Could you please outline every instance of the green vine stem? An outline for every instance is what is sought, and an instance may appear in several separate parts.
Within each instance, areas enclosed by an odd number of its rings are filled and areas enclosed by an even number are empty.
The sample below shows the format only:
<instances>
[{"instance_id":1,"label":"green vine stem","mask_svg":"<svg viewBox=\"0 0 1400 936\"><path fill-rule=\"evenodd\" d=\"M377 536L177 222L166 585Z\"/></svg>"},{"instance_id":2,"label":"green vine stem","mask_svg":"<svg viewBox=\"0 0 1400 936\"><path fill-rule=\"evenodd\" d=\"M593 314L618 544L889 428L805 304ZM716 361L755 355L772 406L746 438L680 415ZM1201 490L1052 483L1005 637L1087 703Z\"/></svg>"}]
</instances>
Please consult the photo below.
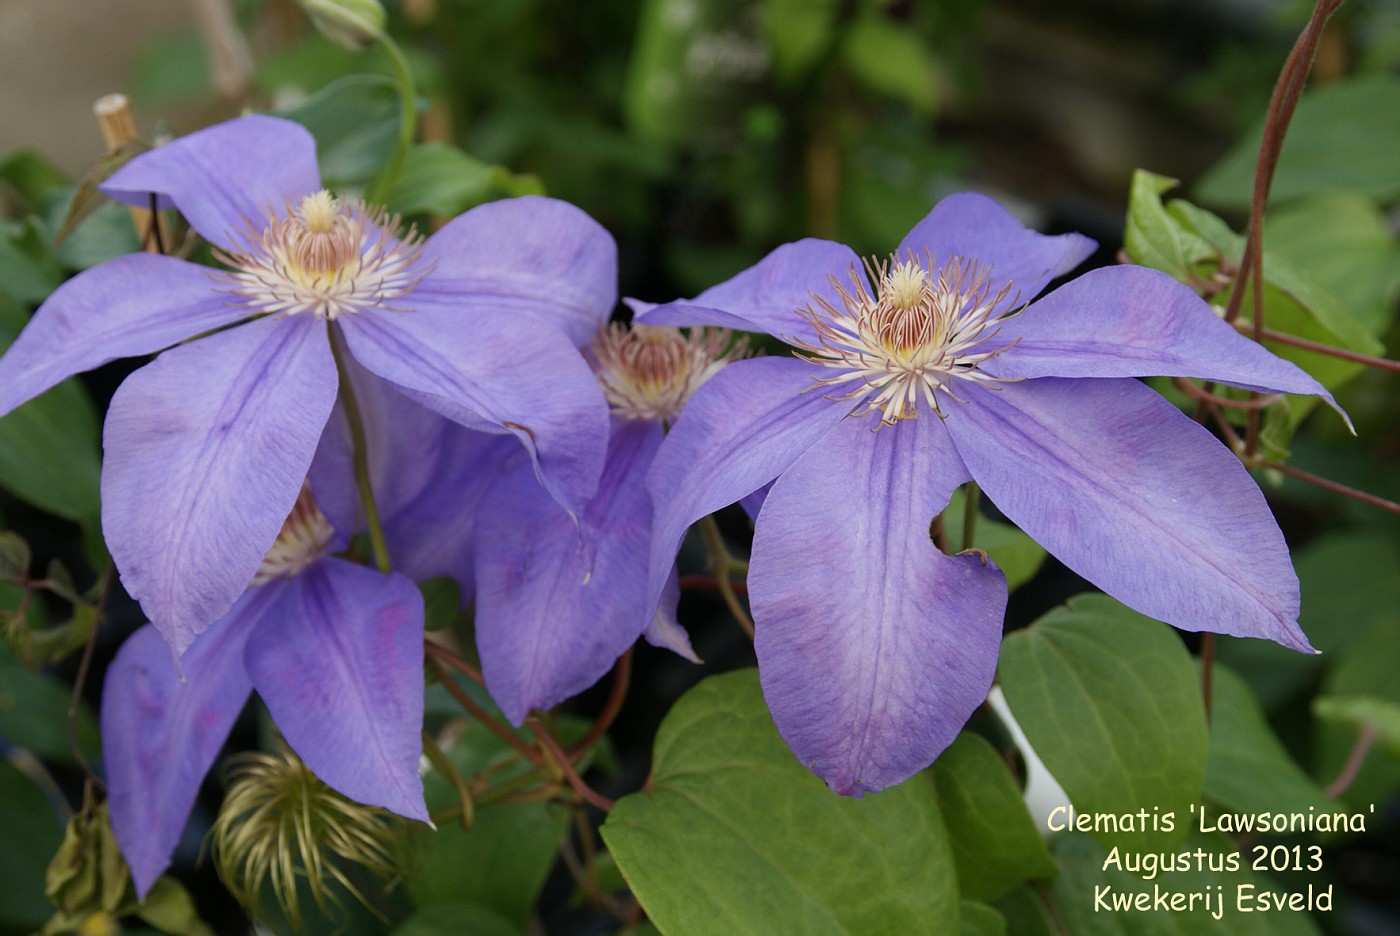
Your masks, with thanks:
<instances>
[{"instance_id":1,"label":"green vine stem","mask_svg":"<svg viewBox=\"0 0 1400 936\"><path fill-rule=\"evenodd\" d=\"M338 375L340 396L346 412L352 447L353 470L360 499L365 515L375 566L380 572L388 573L392 568L380 517L375 500L369 473L367 444L362 415L350 377L344 363L344 353L337 338L333 334L331 344Z\"/></svg>"},{"instance_id":2,"label":"green vine stem","mask_svg":"<svg viewBox=\"0 0 1400 936\"><path fill-rule=\"evenodd\" d=\"M365 200L371 204L385 204L415 138L417 122L416 90L408 62L401 49L386 32L381 31L377 38L388 54L393 67L400 100L400 119L398 133L394 149L385 165L375 177L366 191Z\"/></svg>"}]
</instances>

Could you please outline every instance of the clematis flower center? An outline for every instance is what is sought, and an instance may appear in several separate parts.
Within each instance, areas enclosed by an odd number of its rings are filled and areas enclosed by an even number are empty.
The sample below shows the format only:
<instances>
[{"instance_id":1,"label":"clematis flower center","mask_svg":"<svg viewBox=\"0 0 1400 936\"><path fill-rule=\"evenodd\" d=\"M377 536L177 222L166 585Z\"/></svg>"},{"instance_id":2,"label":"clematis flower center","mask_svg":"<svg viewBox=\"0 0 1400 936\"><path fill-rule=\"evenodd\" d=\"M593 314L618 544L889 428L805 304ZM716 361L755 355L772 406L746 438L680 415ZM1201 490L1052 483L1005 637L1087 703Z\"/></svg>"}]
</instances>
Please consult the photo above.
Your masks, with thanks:
<instances>
[{"instance_id":1,"label":"clematis flower center","mask_svg":"<svg viewBox=\"0 0 1400 936\"><path fill-rule=\"evenodd\" d=\"M278 536L252 580L251 585L260 585L275 579L292 577L324 555L333 535L333 529L314 501L309 482L304 482L291 512L286 519Z\"/></svg>"},{"instance_id":2,"label":"clematis flower center","mask_svg":"<svg viewBox=\"0 0 1400 936\"><path fill-rule=\"evenodd\" d=\"M883 426L917 416L920 399L941 416L939 391L962 403L954 388L959 380L988 384L1002 381L978 369L981 363L1009 349L993 341L998 330L996 312L1010 291L1010 284L992 294L988 269L972 260L953 256L934 274L933 260L908 259L866 263L867 278L876 285L873 297L861 272L851 269L849 285L832 278L841 306L813 294L814 303L798 312L816 327L817 341L792 339L803 359L838 371L815 382L824 387L859 382L838 400L861 399L853 415L879 410Z\"/></svg>"},{"instance_id":3,"label":"clematis flower center","mask_svg":"<svg viewBox=\"0 0 1400 936\"><path fill-rule=\"evenodd\" d=\"M621 323L612 323L601 328L592 344L592 364L613 413L624 419L673 421L694 391L727 364L744 356L747 349L746 338L734 339L731 331L721 328L695 328L686 334L675 328L639 325L629 328Z\"/></svg>"},{"instance_id":4,"label":"clematis flower center","mask_svg":"<svg viewBox=\"0 0 1400 936\"><path fill-rule=\"evenodd\" d=\"M413 228L402 241L395 234L400 219L357 202L347 203L323 189L268 215L260 224L249 220L241 238L247 249L240 251L214 251L218 259L232 269L213 274L254 314L309 312L324 320L377 308L396 311L391 302L409 294L431 267L421 262L424 243Z\"/></svg>"}]
</instances>

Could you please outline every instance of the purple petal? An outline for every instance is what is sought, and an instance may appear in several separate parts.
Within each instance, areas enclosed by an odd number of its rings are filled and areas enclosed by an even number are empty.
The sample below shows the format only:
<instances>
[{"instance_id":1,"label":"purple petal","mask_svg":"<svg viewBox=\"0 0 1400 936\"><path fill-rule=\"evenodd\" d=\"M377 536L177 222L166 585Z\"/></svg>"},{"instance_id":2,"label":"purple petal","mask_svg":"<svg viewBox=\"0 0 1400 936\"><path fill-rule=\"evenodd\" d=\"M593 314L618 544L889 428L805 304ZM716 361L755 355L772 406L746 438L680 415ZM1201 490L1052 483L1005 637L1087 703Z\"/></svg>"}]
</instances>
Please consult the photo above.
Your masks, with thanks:
<instances>
[{"instance_id":1,"label":"purple petal","mask_svg":"<svg viewBox=\"0 0 1400 936\"><path fill-rule=\"evenodd\" d=\"M984 365L987 371L1007 378L1173 376L1209 379L1256 391L1318 395L1337 407L1327 390L1296 366L1277 357L1221 320L1195 292L1162 272L1135 266L1117 266L1090 271L1055 290L1017 315L1003 320L995 342L1016 346Z\"/></svg>"},{"instance_id":2,"label":"purple petal","mask_svg":"<svg viewBox=\"0 0 1400 936\"><path fill-rule=\"evenodd\" d=\"M177 673L169 645L153 627L142 627L125 642L106 673L101 701L101 729L108 801L113 833L131 871L138 898L143 899L170 861L194 803L201 782L218 755L252 688L243 664L243 650L261 607L274 597L274 589L256 589L246 594L227 615L196 639L180 661L184 677Z\"/></svg>"},{"instance_id":3,"label":"purple petal","mask_svg":"<svg viewBox=\"0 0 1400 936\"><path fill-rule=\"evenodd\" d=\"M335 558L324 558L286 583L283 600L258 624L246 651L246 664L254 685L288 743L319 778L345 796L413 819L428 820L418 768L423 718L423 605L420 593L408 579L396 574L388 575Z\"/></svg>"},{"instance_id":4,"label":"purple petal","mask_svg":"<svg viewBox=\"0 0 1400 936\"><path fill-rule=\"evenodd\" d=\"M197 131L136 157L99 187L117 201L146 206L151 193L167 196L202 237L219 247L236 249L243 239L245 224L251 222L260 233L271 209L283 210L287 202L320 189L313 136L303 126L288 120L263 115L247 115Z\"/></svg>"},{"instance_id":5,"label":"purple petal","mask_svg":"<svg viewBox=\"0 0 1400 936\"><path fill-rule=\"evenodd\" d=\"M350 316L339 319L353 356L368 370L398 386L423 405L471 429L512 433L526 445L542 482L557 500L572 511L581 509L596 488L606 447L608 415L601 389L583 357L560 330L544 326L523 327L503 316L462 314L435 310Z\"/></svg>"},{"instance_id":6,"label":"purple petal","mask_svg":"<svg viewBox=\"0 0 1400 936\"><path fill-rule=\"evenodd\" d=\"M198 334L239 320L244 312L215 290L207 269L167 256L141 253L120 257L81 273L55 290L0 361L0 416L69 377L118 358L150 354Z\"/></svg>"},{"instance_id":7,"label":"purple petal","mask_svg":"<svg viewBox=\"0 0 1400 936\"><path fill-rule=\"evenodd\" d=\"M662 592L661 600L651 621L642 635L652 646L671 651L697 665L702 662L693 649L688 633L677 621L677 609L680 593L677 573L674 565Z\"/></svg>"},{"instance_id":8,"label":"purple petal","mask_svg":"<svg viewBox=\"0 0 1400 936\"><path fill-rule=\"evenodd\" d=\"M1151 390L1132 379L1043 379L1004 385L997 391L967 387L968 404L948 407L946 425L973 476L1003 513L1072 569L1133 609L1183 629L1267 638L1303 652L1312 650L1297 624L1299 590L1286 545L1260 490L1235 456L1204 429Z\"/></svg>"},{"instance_id":9,"label":"purple petal","mask_svg":"<svg viewBox=\"0 0 1400 936\"><path fill-rule=\"evenodd\" d=\"M991 268L990 287L994 293L1010 282L1013 296L1023 304L1038 295L1052 279L1073 269L1093 253L1097 244L1091 239L1075 233L1047 236L1026 228L993 199L974 193L959 193L943 199L901 242L897 254L901 259L911 254L920 259L928 253L937 267L954 256L972 260Z\"/></svg>"},{"instance_id":10,"label":"purple petal","mask_svg":"<svg viewBox=\"0 0 1400 936\"><path fill-rule=\"evenodd\" d=\"M757 522L748 577L762 688L779 731L798 759L842 795L859 795L899 783L936 759L987 695L993 679L1007 594L1002 572L976 555L943 556L929 537L930 521L968 475L939 420L927 416L873 432L874 418L849 420L804 454L775 482Z\"/></svg>"},{"instance_id":11,"label":"purple petal","mask_svg":"<svg viewBox=\"0 0 1400 936\"><path fill-rule=\"evenodd\" d=\"M839 310L843 306L831 278L849 288L852 273L863 276L858 258L850 248L834 242L810 238L779 246L753 267L687 301L679 301L651 308L637 315L637 321L650 325L713 325L748 331L764 332L785 340L795 337L814 342L816 336L810 323L796 313L823 299Z\"/></svg>"},{"instance_id":12,"label":"purple petal","mask_svg":"<svg viewBox=\"0 0 1400 936\"><path fill-rule=\"evenodd\" d=\"M800 455L832 429L850 411L850 404L827 400L813 382L819 367L792 357L766 357L737 361L723 368L691 397L659 450L646 479L654 506L653 532L648 567L648 603L655 608L689 524L758 490L783 472Z\"/></svg>"},{"instance_id":13,"label":"purple petal","mask_svg":"<svg viewBox=\"0 0 1400 936\"><path fill-rule=\"evenodd\" d=\"M435 265L433 273L418 286L413 297L414 306L526 316L563 330L578 347L588 343L612 312L617 299L617 250L611 235L582 210L556 199L531 196L483 204L454 219L430 238L423 256Z\"/></svg>"},{"instance_id":14,"label":"purple petal","mask_svg":"<svg viewBox=\"0 0 1400 936\"><path fill-rule=\"evenodd\" d=\"M581 516L583 534L593 545L591 571L580 530L563 509L544 493L531 473L516 470L491 488L476 518L476 637L487 687L504 714L518 726L531 709L546 709L594 684L649 625L653 611L647 606L642 575L650 537L651 505L642 480L662 437L658 423L615 422L599 491Z\"/></svg>"},{"instance_id":15,"label":"purple petal","mask_svg":"<svg viewBox=\"0 0 1400 936\"><path fill-rule=\"evenodd\" d=\"M166 352L126 379L114 397L105 422L101 493L103 529L123 584L178 653L183 651L197 633L224 614L248 585L294 504L335 399L337 378L323 323L309 317L260 319Z\"/></svg>"}]
</instances>

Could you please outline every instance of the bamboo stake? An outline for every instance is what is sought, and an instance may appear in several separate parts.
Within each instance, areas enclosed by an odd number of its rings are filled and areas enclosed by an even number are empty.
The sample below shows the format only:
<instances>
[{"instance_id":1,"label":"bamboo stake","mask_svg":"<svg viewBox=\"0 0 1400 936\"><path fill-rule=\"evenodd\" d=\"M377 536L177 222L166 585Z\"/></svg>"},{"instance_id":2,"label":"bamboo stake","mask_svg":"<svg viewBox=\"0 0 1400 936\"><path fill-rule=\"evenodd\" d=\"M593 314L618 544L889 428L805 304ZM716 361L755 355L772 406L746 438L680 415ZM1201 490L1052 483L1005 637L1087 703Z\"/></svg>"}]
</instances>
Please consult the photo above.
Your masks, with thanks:
<instances>
[{"instance_id":1,"label":"bamboo stake","mask_svg":"<svg viewBox=\"0 0 1400 936\"><path fill-rule=\"evenodd\" d=\"M125 144L138 138L139 134L130 101L123 93L113 93L98 99L93 106L93 111L105 144L109 153L115 153ZM144 251L160 253L162 244L167 242L163 220L149 209L132 205L128 208Z\"/></svg>"}]
</instances>

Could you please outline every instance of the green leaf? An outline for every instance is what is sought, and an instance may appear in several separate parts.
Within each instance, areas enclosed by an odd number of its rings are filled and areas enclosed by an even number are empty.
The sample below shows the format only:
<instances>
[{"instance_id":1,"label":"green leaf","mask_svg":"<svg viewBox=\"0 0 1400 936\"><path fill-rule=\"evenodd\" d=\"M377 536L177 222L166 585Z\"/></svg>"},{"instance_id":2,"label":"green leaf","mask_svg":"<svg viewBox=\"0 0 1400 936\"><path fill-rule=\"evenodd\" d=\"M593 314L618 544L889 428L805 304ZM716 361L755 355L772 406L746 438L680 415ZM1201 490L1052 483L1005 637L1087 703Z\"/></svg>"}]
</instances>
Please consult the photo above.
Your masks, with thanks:
<instances>
[{"instance_id":1,"label":"green leaf","mask_svg":"<svg viewBox=\"0 0 1400 936\"><path fill-rule=\"evenodd\" d=\"M65 279L65 271L55 256L47 236L37 218L32 217L21 223L0 218L0 289L23 304L37 305L47 298Z\"/></svg>"},{"instance_id":2,"label":"green leaf","mask_svg":"<svg viewBox=\"0 0 1400 936\"><path fill-rule=\"evenodd\" d=\"M1007 932L1016 936L1057 936L1058 930L1042 898L1028 886L1023 885L1012 890L997 901L995 907L1005 921Z\"/></svg>"},{"instance_id":3,"label":"green leaf","mask_svg":"<svg viewBox=\"0 0 1400 936\"><path fill-rule=\"evenodd\" d=\"M63 189L51 194L44 203L45 227L54 233L51 239L57 244L56 257L69 270L80 271L141 249L141 243L128 206L108 201L95 187L85 196L76 189ZM78 198L86 197L85 203L79 203Z\"/></svg>"},{"instance_id":4,"label":"green leaf","mask_svg":"<svg viewBox=\"0 0 1400 936\"><path fill-rule=\"evenodd\" d=\"M839 6L836 0L764 0L762 7L764 32L773 56L774 68L778 78L790 85L799 83L807 74L829 51L834 39Z\"/></svg>"},{"instance_id":5,"label":"green leaf","mask_svg":"<svg viewBox=\"0 0 1400 936\"><path fill-rule=\"evenodd\" d=\"M1179 219L1168 213L1160 196L1178 184L1176 180L1139 169L1134 172L1130 188L1128 213L1124 235L1124 249L1133 262L1165 272L1183 282L1190 282L1198 263L1218 257L1218 251L1204 239L1183 225Z\"/></svg>"},{"instance_id":6,"label":"green leaf","mask_svg":"<svg viewBox=\"0 0 1400 936\"><path fill-rule=\"evenodd\" d=\"M1390 619L1376 619L1334 659L1318 694L1323 697L1352 698L1373 698L1400 705L1400 680L1395 679L1395 663L1400 657L1400 629L1393 623L1396 610L1392 605ZM1363 809L1388 798L1400 784L1400 761L1374 755L1367 758L1351 784L1341 796L1353 809ZM1352 726L1331 721L1320 721L1315 726L1317 737L1315 775L1327 778L1338 776L1349 756L1357 739L1357 732Z\"/></svg>"},{"instance_id":7,"label":"green leaf","mask_svg":"<svg viewBox=\"0 0 1400 936\"><path fill-rule=\"evenodd\" d=\"M391 936L460 936L465 933L474 936L521 936L523 930L489 908L465 903L454 903L430 907L420 910L407 920L391 931ZM476 872L475 868L461 876L469 877Z\"/></svg>"},{"instance_id":8,"label":"green leaf","mask_svg":"<svg viewBox=\"0 0 1400 936\"><path fill-rule=\"evenodd\" d=\"M1031 579L1039 569L1047 554L1043 547L1015 526L978 516L973 545L985 551L1006 576L1008 590L1013 590ZM966 492L960 488L953 495L943 514L944 531L952 549L967 548L962 539L966 500Z\"/></svg>"},{"instance_id":9,"label":"green leaf","mask_svg":"<svg viewBox=\"0 0 1400 936\"><path fill-rule=\"evenodd\" d=\"M32 150L17 149L0 156L0 178L27 203L27 207L32 211L49 192L68 184L68 180L63 171Z\"/></svg>"},{"instance_id":10,"label":"green leaf","mask_svg":"<svg viewBox=\"0 0 1400 936\"><path fill-rule=\"evenodd\" d=\"M691 934L793 932L808 934L957 931L959 916L957 884L944 825L930 780L922 774L899 786L859 800L838 797L793 758L773 727L753 669L707 678L678 701L662 723L655 741L653 772L645 790L619 799L601 832L642 906L660 930L671 936Z\"/></svg>"},{"instance_id":11,"label":"green leaf","mask_svg":"<svg viewBox=\"0 0 1400 936\"><path fill-rule=\"evenodd\" d=\"M1400 105L1400 79L1380 73L1305 91L1298 103L1284 143L1270 193L1271 202L1278 203L1321 192L1354 190L1388 204L1400 196ZM1227 208L1244 209L1249 205L1262 132L1262 122L1201 179L1194 192L1201 201Z\"/></svg>"},{"instance_id":12,"label":"green leaf","mask_svg":"<svg viewBox=\"0 0 1400 936\"><path fill-rule=\"evenodd\" d=\"M0 758L0 930L11 926L21 932L36 930L52 915L53 907L44 896L45 873L49 861L62 842L63 826L54 809L34 781L6 760Z\"/></svg>"},{"instance_id":13,"label":"green leaf","mask_svg":"<svg viewBox=\"0 0 1400 936\"><path fill-rule=\"evenodd\" d=\"M967 900L963 900L960 905L961 925L961 936L1004 936L1007 932L1007 922L997 910L985 904Z\"/></svg>"},{"instance_id":14,"label":"green leaf","mask_svg":"<svg viewBox=\"0 0 1400 936\"><path fill-rule=\"evenodd\" d=\"M451 576L438 576L422 582L418 586L424 600L424 620L426 630L440 630L452 627L461 608L461 592L457 582Z\"/></svg>"},{"instance_id":15,"label":"green leaf","mask_svg":"<svg viewBox=\"0 0 1400 936\"><path fill-rule=\"evenodd\" d=\"M1165 854L1122 848L1112 853L1087 836L1068 832L1057 840L1055 853L1063 871L1052 886L1052 894L1060 914L1063 932L1096 936L1305 936L1320 936L1321 931L1307 913L1294 910L1261 913L1256 902L1259 895L1281 886L1249 869L1250 856L1224 835L1193 832L1179 850ZM1281 893L1315 893L1329 889L1317 875L1301 874L1282 878ZM1128 867L1143 867L1146 861L1161 867L1169 861L1176 869L1150 875L1129 873ZM1153 901L1160 893L1164 902L1179 894L1179 909L1152 910ZM1144 894L1148 910L1124 909L1121 902L1138 899ZM1218 921L1213 916L1221 897L1224 901ZM1249 909L1242 912L1237 901L1243 896ZM1194 908L1188 904L1192 893L1198 896Z\"/></svg>"},{"instance_id":16,"label":"green leaf","mask_svg":"<svg viewBox=\"0 0 1400 936\"><path fill-rule=\"evenodd\" d=\"M1347 723L1359 729L1369 729L1374 731L1379 741L1394 754L1400 757L1400 703L1371 696L1320 696L1313 702L1313 712L1319 719Z\"/></svg>"},{"instance_id":17,"label":"green leaf","mask_svg":"<svg viewBox=\"0 0 1400 936\"><path fill-rule=\"evenodd\" d=\"M182 936L213 936L214 930L200 918L193 897L180 881L168 876L162 876L156 882L144 900L129 911L162 932Z\"/></svg>"},{"instance_id":18,"label":"green leaf","mask_svg":"<svg viewBox=\"0 0 1400 936\"><path fill-rule=\"evenodd\" d=\"M1340 805L1325 795L1316 782L1303 771L1278 741L1244 680L1218 661L1212 671L1212 707L1210 729L1210 755L1205 784L1206 795L1235 813L1286 812L1306 812L1314 806L1319 810L1335 810Z\"/></svg>"},{"instance_id":19,"label":"green leaf","mask_svg":"<svg viewBox=\"0 0 1400 936\"><path fill-rule=\"evenodd\" d=\"M75 761L68 739L68 711L72 689L56 678L29 670L7 652L0 650L0 737L10 744L23 748L48 761L70 764ZM90 710L84 705L79 710L77 721L77 738L80 749L90 759L96 759L99 746L97 726Z\"/></svg>"},{"instance_id":20,"label":"green leaf","mask_svg":"<svg viewBox=\"0 0 1400 936\"><path fill-rule=\"evenodd\" d=\"M988 742L977 735L964 731L934 764L933 770L939 803L946 822L962 895L975 901L993 901L1029 878L1050 878L1058 871L1044 844L1008 768Z\"/></svg>"},{"instance_id":21,"label":"green leaf","mask_svg":"<svg viewBox=\"0 0 1400 936\"><path fill-rule=\"evenodd\" d=\"M8 577L18 579L27 579L32 561L32 553L28 544L22 537L12 531L0 531L0 577Z\"/></svg>"},{"instance_id":22,"label":"green leaf","mask_svg":"<svg viewBox=\"0 0 1400 936\"><path fill-rule=\"evenodd\" d=\"M877 12L867 12L858 16L845 28L841 54L855 79L871 90L901 100L921 114L930 115L936 110L938 102L939 79L936 59L917 33Z\"/></svg>"},{"instance_id":23,"label":"green leaf","mask_svg":"<svg viewBox=\"0 0 1400 936\"><path fill-rule=\"evenodd\" d=\"M1140 615L1102 594L1082 594L1040 618L1026 630L1011 633L1003 643L999 667L1000 681L1008 704L1036 753L1063 787L1080 815L1128 817L1115 832L1106 821L1092 833L1102 843L1137 849L1163 849L1179 843L1186 830L1179 821L1170 830L1153 818L1171 811L1183 816L1201 794L1207 765L1208 739L1204 712L1194 666L1182 642L1170 627Z\"/></svg>"},{"instance_id":24,"label":"green leaf","mask_svg":"<svg viewBox=\"0 0 1400 936\"><path fill-rule=\"evenodd\" d=\"M433 142L417 145L409 151L400 173L386 199L391 211L404 215L428 213L451 217L486 200L493 187L494 177L493 167L446 143Z\"/></svg>"},{"instance_id":25,"label":"green leaf","mask_svg":"<svg viewBox=\"0 0 1400 936\"><path fill-rule=\"evenodd\" d=\"M328 85L298 105L278 111L276 115L299 122L308 129L316 140L318 159L323 184L332 188L362 184L386 162L396 142L400 110L398 93L392 80L379 75L350 75Z\"/></svg>"}]
</instances>

